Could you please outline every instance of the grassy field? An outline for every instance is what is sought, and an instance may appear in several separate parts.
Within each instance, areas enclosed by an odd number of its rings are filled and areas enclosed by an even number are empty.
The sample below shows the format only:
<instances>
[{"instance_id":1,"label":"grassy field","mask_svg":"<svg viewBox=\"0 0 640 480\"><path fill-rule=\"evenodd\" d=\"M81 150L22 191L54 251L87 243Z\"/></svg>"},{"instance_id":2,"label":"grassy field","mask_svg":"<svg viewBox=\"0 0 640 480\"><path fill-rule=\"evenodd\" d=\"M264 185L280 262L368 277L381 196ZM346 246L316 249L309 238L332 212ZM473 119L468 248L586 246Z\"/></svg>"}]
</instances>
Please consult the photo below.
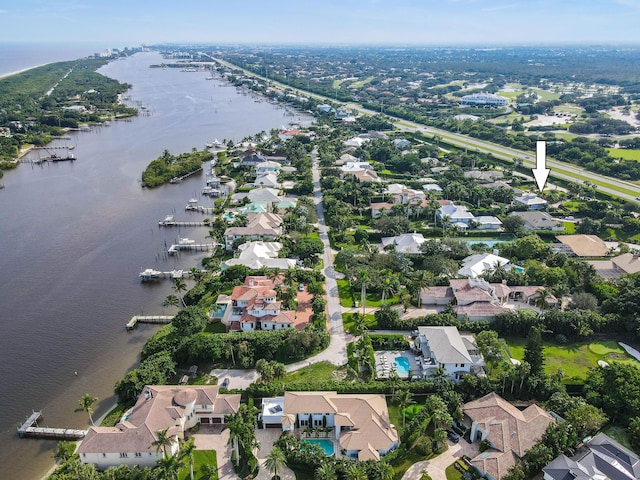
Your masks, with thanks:
<instances>
[{"instance_id":1,"label":"grassy field","mask_svg":"<svg viewBox=\"0 0 640 480\"><path fill-rule=\"evenodd\" d=\"M217 459L215 450L196 450L193 452L194 456L194 479L209 478L199 473L202 465L209 464L217 467ZM188 463L178 472L178 480L186 480L190 478L190 471Z\"/></svg>"},{"instance_id":2,"label":"grassy field","mask_svg":"<svg viewBox=\"0 0 640 480\"><path fill-rule=\"evenodd\" d=\"M568 234L574 234L575 232L575 224L576 223L567 221L568 222L563 222L563 224L565 229L565 233Z\"/></svg>"},{"instance_id":3,"label":"grassy field","mask_svg":"<svg viewBox=\"0 0 640 480\"><path fill-rule=\"evenodd\" d=\"M463 478L463 474L455 468L454 464L448 466L445 471L446 479L449 480L462 480Z\"/></svg>"},{"instance_id":4,"label":"grassy field","mask_svg":"<svg viewBox=\"0 0 640 480\"><path fill-rule=\"evenodd\" d=\"M565 104L563 104L553 108L553 112L564 113L569 113L579 115L585 110L581 107L572 105Z\"/></svg>"},{"instance_id":5,"label":"grassy field","mask_svg":"<svg viewBox=\"0 0 640 480\"><path fill-rule=\"evenodd\" d=\"M341 305L344 307L351 308L355 307L355 302L359 303L361 296L360 290L352 292L349 281L345 279L337 280L338 290ZM382 301L377 293L366 292L366 307L369 308L382 306ZM386 303L393 305L398 303L399 299L395 296L386 299ZM358 306L362 308L362 305Z\"/></svg>"},{"instance_id":6,"label":"grassy field","mask_svg":"<svg viewBox=\"0 0 640 480\"><path fill-rule=\"evenodd\" d=\"M318 362L293 372L287 373L283 382L285 387L298 384L302 384L313 381L324 382L335 379L334 371L338 370L336 366L328 362Z\"/></svg>"},{"instance_id":7,"label":"grassy field","mask_svg":"<svg viewBox=\"0 0 640 480\"><path fill-rule=\"evenodd\" d=\"M628 160L633 160L640 161L640 150L628 149L623 149L607 148L606 150L608 151L610 156L614 158L620 158Z\"/></svg>"},{"instance_id":8,"label":"grassy field","mask_svg":"<svg viewBox=\"0 0 640 480\"><path fill-rule=\"evenodd\" d=\"M363 80L361 80L350 85L349 88L355 89L360 88L370 83L374 78L375 77L371 76Z\"/></svg>"},{"instance_id":9,"label":"grassy field","mask_svg":"<svg viewBox=\"0 0 640 480\"><path fill-rule=\"evenodd\" d=\"M552 374L560 368L565 371L567 379L584 379L589 368L596 367L599 359L609 362L615 361L634 364L640 367L640 363L631 357L614 341L608 341L581 342L565 345L559 345L549 342L544 342L545 366L545 373ZM524 357L525 339L506 339L512 357L521 361Z\"/></svg>"},{"instance_id":10,"label":"grassy field","mask_svg":"<svg viewBox=\"0 0 640 480\"><path fill-rule=\"evenodd\" d=\"M343 325L345 331L351 331L351 329L355 324L353 320L354 314L352 313L344 313L343 316ZM377 323L373 314L366 314L365 317L365 324L368 329L374 329L378 327Z\"/></svg>"}]
</instances>

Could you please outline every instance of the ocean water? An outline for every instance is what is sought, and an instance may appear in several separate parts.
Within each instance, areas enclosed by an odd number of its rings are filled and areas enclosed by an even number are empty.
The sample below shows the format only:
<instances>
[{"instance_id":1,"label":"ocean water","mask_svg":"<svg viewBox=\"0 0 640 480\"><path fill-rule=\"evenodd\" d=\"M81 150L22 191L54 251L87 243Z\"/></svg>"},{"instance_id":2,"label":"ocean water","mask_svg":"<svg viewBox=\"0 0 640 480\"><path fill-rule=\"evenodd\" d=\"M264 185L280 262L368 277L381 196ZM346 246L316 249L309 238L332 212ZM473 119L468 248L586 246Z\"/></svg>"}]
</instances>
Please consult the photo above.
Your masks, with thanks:
<instances>
[{"instance_id":1,"label":"ocean water","mask_svg":"<svg viewBox=\"0 0 640 480\"><path fill-rule=\"evenodd\" d=\"M94 45L48 44L0 43L0 77L14 72L53 62L72 60L88 56L105 50L107 46Z\"/></svg>"}]
</instances>

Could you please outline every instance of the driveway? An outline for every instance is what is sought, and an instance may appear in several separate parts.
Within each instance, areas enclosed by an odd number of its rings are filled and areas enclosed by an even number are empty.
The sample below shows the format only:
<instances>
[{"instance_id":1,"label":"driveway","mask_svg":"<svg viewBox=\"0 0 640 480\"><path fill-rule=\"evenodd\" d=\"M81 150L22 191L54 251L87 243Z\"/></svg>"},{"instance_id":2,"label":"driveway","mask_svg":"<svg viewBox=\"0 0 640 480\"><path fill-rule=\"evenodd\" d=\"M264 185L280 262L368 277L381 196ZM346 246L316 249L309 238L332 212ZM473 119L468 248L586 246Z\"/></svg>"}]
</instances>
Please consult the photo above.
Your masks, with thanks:
<instances>
[{"instance_id":1,"label":"driveway","mask_svg":"<svg viewBox=\"0 0 640 480\"><path fill-rule=\"evenodd\" d=\"M257 456L260 467L256 480L271 480L272 475L264 465L267 456L272 449L274 443L282 434L282 429L256 429L256 437L260 444L260 448L256 456ZM292 470L285 466L283 470L277 472L279 477L283 480L296 480L296 477Z\"/></svg>"},{"instance_id":2,"label":"driveway","mask_svg":"<svg viewBox=\"0 0 640 480\"><path fill-rule=\"evenodd\" d=\"M424 469L433 480L446 480L445 469L464 455L474 458L479 452L479 443L468 444L465 439L460 439L459 443L454 443L447 439L447 443L448 447L447 451L432 459L425 461L418 462L408 469L402 477L403 480L410 480L419 479Z\"/></svg>"},{"instance_id":3,"label":"driveway","mask_svg":"<svg viewBox=\"0 0 640 480\"><path fill-rule=\"evenodd\" d=\"M218 378L218 385L220 385L225 378L229 379L228 389L245 389L257 380L259 376L254 369L212 369L210 375Z\"/></svg>"},{"instance_id":4,"label":"driveway","mask_svg":"<svg viewBox=\"0 0 640 480\"><path fill-rule=\"evenodd\" d=\"M222 426L205 426L201 425L198 433L193 435L195 446L197 450L215 450L217 456L219 480L238 480L239 478L235 473L231 461L232 447L228 445L229 435L229 431L225 430L219 433Z\"/></svg>"}]
</instances>

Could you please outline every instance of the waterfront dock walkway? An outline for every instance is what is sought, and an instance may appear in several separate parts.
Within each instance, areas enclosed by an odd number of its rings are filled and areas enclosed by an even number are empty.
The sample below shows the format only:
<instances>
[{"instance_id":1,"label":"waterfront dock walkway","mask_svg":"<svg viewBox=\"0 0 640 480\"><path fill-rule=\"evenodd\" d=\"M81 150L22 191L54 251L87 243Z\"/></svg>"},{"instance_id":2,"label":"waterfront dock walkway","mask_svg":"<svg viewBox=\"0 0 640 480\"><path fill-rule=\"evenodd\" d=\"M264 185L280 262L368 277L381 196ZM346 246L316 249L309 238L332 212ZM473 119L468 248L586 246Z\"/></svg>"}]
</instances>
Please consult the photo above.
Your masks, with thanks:
<instances>
[{"instance_id":1,"label":"waterfront dock walkway","mask_svg":"<svg viewBox=\"0 0 640 480\"><path fill-rule=\"evenodd\" d=\"M62 428L38 427L37 422L42 416L42 412L38 411L39 412L34 411L29 417L17 430L20 438L30 437L31 438L48 438L62 440L76 440L84 438L88 434L86 430Z\"/></svg>"},{"instance_id":2,"label":"waterfront dock walkway","mask_svg":"<svg viewBox=\"0 0 640 480\"><path fill-rule=\"evenodd\" d=\"M203 244L182 244L174 244L169 247L168 252L169 255L173 255L178 253L180 251L184 250L201 251L205 251L214 250L217 244L213 243Z\"/></svg>"},{"instance_id":3,"label":"waterfront dock walkway","mask_svg":"<svg viewBox=\"0 0 640 480\"><path fill-rule=\"evenodd\" d=\"M174 316L149 316L137 315L132 317L126 325L126 330L133 330L138 323L157 324L169 324L173 320Z\"/></svg>"}]
</instances>

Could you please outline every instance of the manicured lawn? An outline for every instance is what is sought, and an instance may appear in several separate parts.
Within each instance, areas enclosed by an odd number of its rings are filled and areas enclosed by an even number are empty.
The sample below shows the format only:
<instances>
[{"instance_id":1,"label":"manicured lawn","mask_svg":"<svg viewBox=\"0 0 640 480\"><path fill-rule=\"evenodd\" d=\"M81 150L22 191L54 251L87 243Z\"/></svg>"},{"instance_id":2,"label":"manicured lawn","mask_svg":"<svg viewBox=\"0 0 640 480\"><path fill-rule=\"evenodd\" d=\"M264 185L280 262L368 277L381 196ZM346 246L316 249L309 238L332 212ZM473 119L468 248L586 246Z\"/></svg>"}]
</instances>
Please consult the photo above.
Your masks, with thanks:
<instances>
[{"instance_id":1,"label":"manicured lawn","mask_svg":"<svg viewBox=\"0 0 640 480\"><path fill-rule=\"evenodd\" d=\"M212 323L208 323L204 331L210 333L216 334L217 333L226 333L226 328L224 324L222 322L218 321L219 322Z\"/></svg>"},{"instance_id":2,"label":"manicured lawn","mask_svg":"<svg viewBox=\"0 0 640 480\"><path fill-rule=\"evenodd\" d=\"M351 331L351 329L355 324L353 320L354 313L344 313L343 316L343 325L345 331ZM365 324L368 329L376 329L378 325L373 314L366 314L365 317Z\"/></svg>"},{"instance_id":3,"label":"manicured lawn","mask_svg":"<svg viewBox=\"0 0 640 480\"><path fill-rule=\"evenodd\" d=\"M355 89L360 88L367 84L371 82L374 78L375 77L371 76L365 79L354 83L349 86L349 88Z\"/></svg>"},{"instance_id":4,"label":"manicured lawn","mask_svg":"<svg viewBox=\"0 0 640 480\"><path fill-rule=\"evenodd\" d=\"M213 450L194 450L194 478L197 480L205 477L201 474L200 469L202 465L207 464L211 464L217 467L217 461L216 452ZM185 480L190 478L190 471L189 466L187 461L186 466L180 470L178 476L179 480Z\"/></svg>"},{"instance_id":5,"label":"manicured lawn","mask_svg":"<svg viewBox=\"0 0 640 480\"><path fill-rule=\"evenodd\" d=\"M445 472L447 480L462 480L463 476L463 475L460 471L455 468L454 463L446 468Z\"/></svg>"},{"instance_id":6,"label":"manicured lawn","mask_svg":"<svg viewBox=\"0 0 640 480\"><path fill-rule=\"evenodd\" d=\"M563 224L565 229L565 233L568 234L574 234L575 232L575 223L573 222L567 222L563 222Z\"/></svg>"},{"instance_id":7,"label":"manicured lawn","mask_svg":"<svg viewBox=\"0 0 640 480\"><path fill-rule=\"evenodd\" d=\"M353 299L350 285L348 280L342 279L337 281L338 291L341 305L344 307L355 307Z\"/></svg>"},{"instance_id":8,"label":"manicured lawn","mask_svg":"<svg viewBox=\"0 0 640 480\"><path fill-rule=\"evenodd\" d=\"M584 379L589 368L596 367L598 359L610 362L615 361L634 364L640 367L640 363L628 355L616 342L612 341L605 341L583 342L564 345L559 345L545 341L544 348L546 373L551 374L561 367L566 373L566 378ZM522 339L506 339L512 357L519 360L523 360L526 340Z\"/></svg>"},{"instance_id":9,"label":"manicured lawn","mask_svg":"<svg viewBox=\"0 0 640 480\"><path fill-rule=\"evenodd\" d=\"M300 369L294 372L287 373L287 374L283 382L285 387L300 384L311 382L324 382L335 379L334 372L337 368L336 366L328 362L319 362Z\"/></svg>"},{"instance_id":10,"label":"manicured lawn","mask_svg":"<svg viewBox=\"0 0 640 480\"><path fill-rule=\"evenodd\" d=\"M614 158L620 158L628 160L633 160L640 161L640 150L628 149L623 149L607 148L606 150L608 151L610 156Z\"/></svg>"},{"instance_id":11,"label":"manicured lawn","mask_svg":"<svg viewBox=\"0 0 640 480\"><path fill-rule=\"evenodd\" d=\"M540 97L541 101L547 101L556 100L560 98L560 94L552 92L553 91L534 88L532 88L529 90L534 92Z\"/></svg>"},{"instance_id":12,"label":"manicured lawn","mask_svg":"<svg viewBox=\"0 0 640 480\"><path fill-rule=\"evenodd\" d=\"M109 427L115 426L120 420L125 412L129 408L126 404L122 403L118 403L113 409L109 411L99 424L100 426Z\"/></svg>"}]
</instances>

